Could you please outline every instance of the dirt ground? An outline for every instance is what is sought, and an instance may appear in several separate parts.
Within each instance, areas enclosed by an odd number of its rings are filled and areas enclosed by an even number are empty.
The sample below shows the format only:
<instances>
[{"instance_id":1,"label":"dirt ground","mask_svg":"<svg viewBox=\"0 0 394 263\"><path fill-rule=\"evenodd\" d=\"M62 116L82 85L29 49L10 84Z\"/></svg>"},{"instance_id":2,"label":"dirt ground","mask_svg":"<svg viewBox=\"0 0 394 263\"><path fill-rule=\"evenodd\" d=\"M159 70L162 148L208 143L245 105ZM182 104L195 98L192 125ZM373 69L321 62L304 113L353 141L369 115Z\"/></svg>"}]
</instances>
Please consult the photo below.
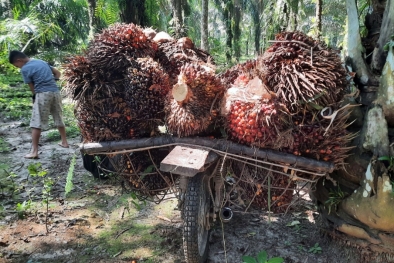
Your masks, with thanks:
<instances>
[{"instance_id":1,"label":"dirt ground","mask_svg":"<svg viewBox=\"0 0 394 263\"><path fill-rule=\"evenodd\" d=\"M30 263L49 262L158 262L162 263L183 262L181 219L179 212L176 208L176 199L171 198L158 204L140 202L123 193L118 183L113 181L101 181L94 178L83 168L78 148L79 138L70 139L71 148L67 149L59 147L56 141L49 142L46 138L46 132L42 135L39 160L27 160L22 157L30 150L30 129L20 122L5 122L0 120L0 134L7 142L11 151L7 153L1 153L0 163L9 165L7 172L13 172L17 175L13 180L17 190L11 196L3 184L0 194L0 262L26 262ZM361 262L356 251L325 236L320 217L306 194L303 202L285 215L272 215L269 219L266 213L257 211L249 213L235 212L234 217L230 222L222 225L218 222L212 229L209 242L210 249L208 262L214 263L225 262L231 263L242 262L242 255L256 256L262 249L268 252L269 257L283 257L286 263L349 262ZM47 212L41 197L42 181L28 177L27 165L32 162L40 162L52 177L56 178ZM69 196L65 197L64 190L68 170L74 153L77 156L73 180L74 187ZM23 219L18 219L15 205L29 199L29 192L34 202Z\"/></svg>"}]
</instances>

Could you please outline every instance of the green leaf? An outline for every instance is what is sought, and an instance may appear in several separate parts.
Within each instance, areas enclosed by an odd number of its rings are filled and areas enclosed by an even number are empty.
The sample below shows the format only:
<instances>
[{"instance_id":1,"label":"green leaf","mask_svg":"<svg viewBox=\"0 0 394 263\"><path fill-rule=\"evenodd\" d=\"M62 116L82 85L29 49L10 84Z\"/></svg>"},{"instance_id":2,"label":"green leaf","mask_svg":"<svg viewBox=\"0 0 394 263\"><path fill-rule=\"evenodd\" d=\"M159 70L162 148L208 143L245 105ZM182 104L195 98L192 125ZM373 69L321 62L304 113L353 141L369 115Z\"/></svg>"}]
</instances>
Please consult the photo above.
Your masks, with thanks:
<instances>
[{"instance_id":1,"label":"green leaf","mask_svg":"<svg viewBox=\"0 0 394 263\"><path fill-rule=\"evenodd\" d=\"M301 223L297 220L294 220L296 221L292 221L291 223L286 224L286 226L293 226L298 225Z\"/></svg>"},{"instance_id":2,"label":"green leaf","mask_svg":"<svg viewBox=\"0 0 394 263\"><path fill-rule=\"evenodd\" d=\"M266 251L260 251L262 252L258 253L257 257L258 263L266 263L267 259L268 256Z\"/></svg>"},{"instance_id":3,"label":"green leaf","mask_svg":"<svg viewBox=\"0 0 394 263\"><path fill-rule=\"evenodd\" d=\"M253 257L249 256L244 256L242 257L243 263L257 263L255 259Z\"/></svg>"},{"instance_id":4,"label":"green leaf","mask_svg":"<svg viewBox=\"0 0 394 263\"><path fill-rule=\"evenodd\" d=\"M154 165L153 164L149 166L143 171L143 175L144 174L152 173L154 168Z\"/></svg>"},{"instance_id":5,"label":"green leaf","mask_svg":"<svg viewBox=\"0 0 394 263\"><path fill-rule=\"evenodd\" d=\"M273 258L272 258L268 261L266 262L269 263L280 263L284 262L284 259L280 257L275 257Z\"/></svg>"},{"instance_id":6,"label":"green leaf","mask_svg":"<svg viewBox=\"0 0 394 263\"><path fill-rule=\"evenodd\" d=\"M390 157L388 156L382 156L378 158L378 160L383 161L390 161Z\"/></svg>"},{"instance_id":7,"label":"green leaf","mask_svg":"<svg viewBox=\"0 0 394 263\"><path fill-rule=\"evenodd\" d=\"M74 154L71 161L68 172L66 180L65 191L65 197L73 188L73 183L72 181L74 173L74 170L76 162L76 154Z\"/></svg>"}]
</instances>

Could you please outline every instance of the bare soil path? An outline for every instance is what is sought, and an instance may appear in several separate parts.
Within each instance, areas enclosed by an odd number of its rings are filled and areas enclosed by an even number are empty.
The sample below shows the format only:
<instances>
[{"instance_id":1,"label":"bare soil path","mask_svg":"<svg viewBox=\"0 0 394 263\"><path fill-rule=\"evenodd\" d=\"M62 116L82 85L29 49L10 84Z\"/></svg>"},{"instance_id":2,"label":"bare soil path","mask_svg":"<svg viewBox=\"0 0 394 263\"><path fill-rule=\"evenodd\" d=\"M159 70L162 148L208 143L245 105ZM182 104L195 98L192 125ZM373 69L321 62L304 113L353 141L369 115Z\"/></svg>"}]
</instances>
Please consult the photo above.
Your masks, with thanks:
<instances>
[{"instance_id":1,"label":"bare soil path","mask_svg":"<svg viewBox=\"0 0 394 263\"><path fill-rule=\"evenodd\" d=\"M70 139L71 147L67 149L58 146L56 141L48 141L44 132L41 139L40 160L27 160L22 157L30 150L30 129L20 122L5 122L0 120L0 135L8 143L10 152L0 154L0 164L7 165L7 169L0 172L2 182L0 192L0 262L26 262L30 263L55 262L79 263L84 262L142 262L179 263L183 262L181 221L175 198L166 200L157 205L153 203L143 203L122 192L118 182L111 180L101 181L94 178L83 168L78 148L79 138ZM306 199L304 203L285 215L274 215L269 219L266 213L261 212L249 213L235 213L234 218L229 223L222 225L218 222L212 229L210 239L210 249L208 262L215 263L224 262L233 263L242 262L242 255L256 256L259 251L266 250L270 257L283 257L286 263L361 262L357 252L323 236L319 215L314 210L313 204ZM41 163L43 168L48 171L48 175L55 179L55 184L52 189L48 212L42 198L43 180L32 178L29 174L27 168L30 163ZM64 195L67 174L74 154L76 158L73 180L74 188L68 196ZM22 220L18 217L16 206L31 198L33 202ZM10 181L7 177L12 171L16 176Z\"/></svg>"}]
</instances>

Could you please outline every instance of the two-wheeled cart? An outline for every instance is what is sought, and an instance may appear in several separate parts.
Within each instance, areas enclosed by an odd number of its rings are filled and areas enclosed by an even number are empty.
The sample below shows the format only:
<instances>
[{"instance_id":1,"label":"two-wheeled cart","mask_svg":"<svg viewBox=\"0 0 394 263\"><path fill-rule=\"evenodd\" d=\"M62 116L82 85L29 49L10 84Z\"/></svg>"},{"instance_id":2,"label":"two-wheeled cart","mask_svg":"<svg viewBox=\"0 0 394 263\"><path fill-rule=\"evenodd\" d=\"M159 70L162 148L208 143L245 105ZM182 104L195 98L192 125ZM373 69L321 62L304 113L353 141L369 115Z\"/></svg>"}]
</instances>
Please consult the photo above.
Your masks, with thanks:
<instances>
[{"instance_id":1,"label":"two-wheeled cart","mask_svg":"<svg viewBox=\"0 0 394 263\"><path fill-rule=\"evenodd\" d=\"M312 182L334 170L334 164L272 150L255 148L235 143L222 139L212 139L203 137L181 138L169 136L154 137L96 143L87 143L79 145L83 154L101 156L101 170L122 175L128 185L142 196L151 196L160 201L166 193L175 192L183 221L183 246L186 263L202 263L206 261L208 253L208 241L210 228L215 220L229 221L233 215L233 211L228 205L234 203L244 194L245 184L249 187L249 191L260 190L265 185L269 189L273 184L273 174L279 174L290 179L288 184L284 183L285 187L276 187L275 191L283 193L276 196L277 204L269 196L260 200L274 203L280 208L280 201L286 191L292 191L290 184L300 178L300 174L306 175L304 180ZM253 182L258 182L256 189ZM253 167L249 171L246 167ZM235 166L234 170L228 170ZM252 198L256 197L256 192Z\"/></svg>"}]
</instances>

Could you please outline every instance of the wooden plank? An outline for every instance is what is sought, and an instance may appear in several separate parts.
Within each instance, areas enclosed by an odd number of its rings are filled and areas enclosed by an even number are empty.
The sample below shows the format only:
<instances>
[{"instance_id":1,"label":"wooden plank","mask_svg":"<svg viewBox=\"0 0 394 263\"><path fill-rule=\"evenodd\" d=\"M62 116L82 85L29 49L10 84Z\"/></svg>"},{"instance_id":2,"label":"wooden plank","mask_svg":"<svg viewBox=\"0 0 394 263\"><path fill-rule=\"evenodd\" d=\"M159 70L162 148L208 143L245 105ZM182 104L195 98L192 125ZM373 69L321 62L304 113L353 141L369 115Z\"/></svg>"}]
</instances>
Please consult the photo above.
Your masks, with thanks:
<instances>
[{"instance_id":1,"label":"wooden plank","mask_svg":"<svg viewBox=\"0 0 394 263\"><path fill-rule=\"evenodd\" d=\"M191 137L181 138L170 136L162 136L156 137L142 138L118 141L113 141L94 143L86 143L80 144L80 149L82 153L91 154L102 154L107 152L124 150L131 151L142 151L147 149L147 147L151 148L155 147L155 148L178 145L199 146L209 149L241 155L246 155L252 157L257 157L265 160L282 163L286 163L290 165L296 165L300 168L305 168L313 170L317 172L331 172L335 169L335 165L332 163L326 162L282 152L269 149L257 148L239 144L222 139L214 139L198 137Z\"/></svg>"},{"instance_id":2,"label":"wooden plank","mask_svg":"<svg viewBox=\"0 0 394 263\"><path fill-rule=\"evenodd\" d=\"M193 148L182 146L176 146L162 161L160 165L160 170L164 172L171 172L177 174L188 176L193 176L198 173L204 171L204 165L208 155L209 151L200 149Z\"/></svg>"}]
</instances>

